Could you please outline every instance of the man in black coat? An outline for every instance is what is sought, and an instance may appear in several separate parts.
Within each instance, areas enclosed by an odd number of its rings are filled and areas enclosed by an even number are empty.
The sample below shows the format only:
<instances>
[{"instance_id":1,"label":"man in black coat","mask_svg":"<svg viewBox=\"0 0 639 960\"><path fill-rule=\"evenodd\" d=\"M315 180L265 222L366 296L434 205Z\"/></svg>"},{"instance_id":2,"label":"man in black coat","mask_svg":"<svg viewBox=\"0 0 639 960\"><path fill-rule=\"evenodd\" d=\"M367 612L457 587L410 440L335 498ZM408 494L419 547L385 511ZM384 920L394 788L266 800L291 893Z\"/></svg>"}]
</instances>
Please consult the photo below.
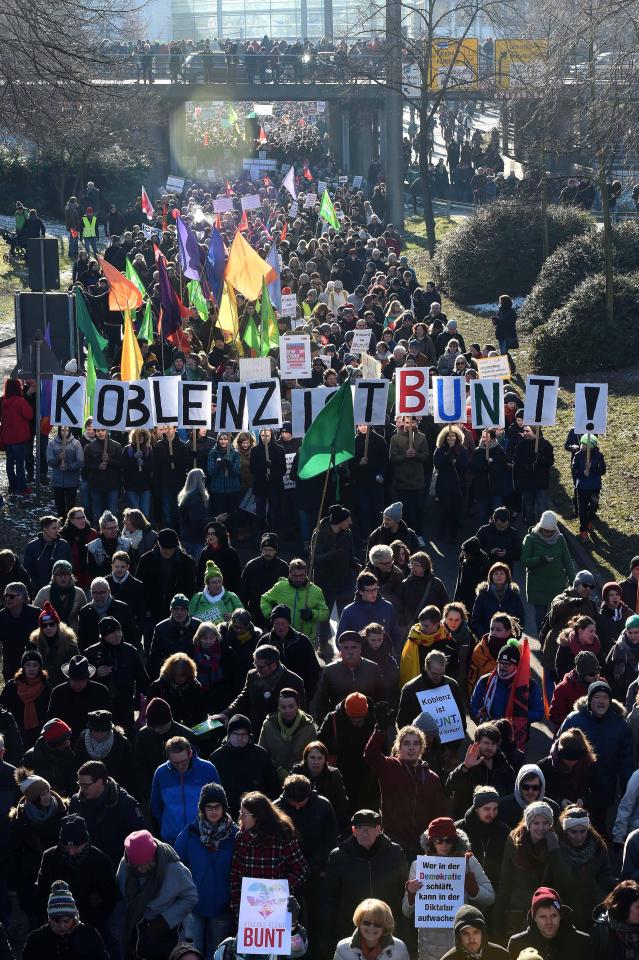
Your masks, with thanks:
<instances>
[{"instance_id":1,"label":"man in black coat","mask_svg":"<svg viewBox=\"0 0 639 960\"><path fill-rule=\"evenodd\" d=\"M505 507L497 507L488 523L479 528L476 535L482 548L489 558L491 563L500 562L507 564L512 571L514 562L521 558L522 538L520 534L512 528L510 511Z\"/></svg>"},{"instance_id":2,"label":"man in black coat","mask_svg":"<svg viewBox=\"0 0 639 960\"><path fill-rule=\"evenodd\" d=\"M76 768L89 760L99 758L106 766L110 776L132 795L137 797L137 786L135 765L132 745L120 727L114 725L112 712L104 710L96 710L89 714L86 729L82 732L75 744Z\"/></svg>"},{"instance_id":3,"label":"man in black coat","mask_svg":"<svg viewBox=\"0 0 639 960\"><path fill-rule=\"evenodd\" d=\"M174 653L181 652L193 657L193 637L202 621L189 615L189 598L183 594L176 594L170 601L170 616L156 624L151 639L148 662L148 673L152 680L157 679L164 661Z\"/></svg>"},{"instance_id":4,"label":"man in black coat","mask_svg":"<svg viewBox=\"0 0 639 960\"><path fill-rule=\"evenodd\" d=\"M522 951L528 948L536 950L543 960L564 960L575 957L592 960L593 954L593 945L590 937L587 933L577 930L571 920L572 909L562 904L557 891L549 887L539 887L533 895L530 910L528 914L528 925L525 930L510 937L508 944L508 952L511 960L517 960Z\"/></svg>"},{"instance_id":5,"label":"man in black coat","mask_svg":"<svg viewBox=\"0 0 639 960\"><path fill-rule=\"evenodd\" d=\"M339 829L336 817L330 802L312 789L311 781L305 776L293 773L284 780L282 792L274 804L290 817L298 833L302 850L310 869L310 879L318 880L324 874L330 853L337 845ZM318 887L315 894L319 894Z\"/></svg>"},{"instance_id":6,"label":"man in black coat","mask_svg":"<svg viewBox=\"0 0 639 960\"><path fill-rule=\"evenodd\" d=\"M272 609L269 619L272 631L263 635L257 646L257 650L266 645L272 645L279 650L281 663L303 680L308 702L313 700L321 672L321 667L310 639L304 634L293 629L291 623L291 610L286 604L279 604Z\"/></svg>"},{"instance_id":7,"label":"man in black coat","mask_svg":"<svg viewBox=\"0 0 639 960\"><path fill-rule=\"evenodd\" d=\"M168 740L176 736L186 737L197 752L197 738L193 731L173 719L170 705L157 696L146 705L146 725L141 728L136 739L134 748L135 768L137 783L136 797L144 804L148 804L153 777L157 768L167 760L165 747Z\"/></svg>"},{"instance_id":8,"label":"man in black coat","mask_svg":"<svg viewBox=\"0 0 639 960\"><path fill-rule=\"evenodd\" d=\"M94 760L84 763L78 770L78 792L70 798L69 813L77 814L84 818L92 844L108 856L115 870L123 856L125 838L134 831L145 829L146 825L141 808L136 799L132 797L114 780L110 777L104 763Z\"/></svg>"},{"instance_id":9,"label":"man in black coat","mask_svg":"<svg viewBox=\"0 0 639 960\"><path fill-rule=\"evenodd\" d=\"M134 720L134 709L140 694L146 694L151 683L140 654L136 648L123 641L123 632L120 624L112 615L104 618L99 623L100 641L86 650L86 658L96 669L96 675L99 682L103 683L111 695L114 720L128 731L133 730Z\"/></svg>"},{"instance_id":10,"label":"man in black coat","mask_svg":"<svg viewBox=\"0 0 639 960\"><path fill-rule=\"evenodd\" d=\"M94 927L79 920L79 914L71 893L64 881L54 881L47 908L48 922L29 933L22 952L22 960L41 960L46 957L58 957L91 958L91 960L109 960L109 955L101 935Z\"/></svg>"},{"instance_id":11,"label":"man in black coat","mask_svg":"<svg viewBox=\"0 0 639 960\"><path fill-rule=\"evenodd\" d=\"M3 660L2 671L5 682L13 678L21 663L21 658L30 635L38 627L41 610L30 604L27 589L24 583L16 581L6 585L3 595L4 609L0 610L0 640Z\"/></svg>"},{"instance_id":12,"label":"man in black coat","mask_svg":"<svg viewBox=\"0 0 639 960\"><path fill-rule=\"evenodd\" d=\"M377 898L388 904L394 917L400 917L402 900L409 867L405 856L400 846L390 840L382 833L381 816L377 811L364 809L356 812L352 818L352 836L333 850L329 857L321 893L321 904L325 925L325 956L332 956L337 941L352 934L352 919L355 909L361 901L369 897Z\"/></svg>"},{"instance_id":13,"label":"man in black coat","mask_svg":"<svg viewBox=\"0 0 639 960\"><path fill-rule=\"evenodd\" d=\"M248 672L244 686L239 694L229 706L217 716L226 725L231 717L238 713L249 717L253 730L261 730L264 721L276 704L281 690L285 687L291 687L299 692L302 707L306 705L306 696L303 680L296 674L281 665L279 649L271 645L256 649L254 656L254 668Z\"/></svg>"},{"instance_id":14,"label":"man in black coat","mask_svg":"<svg viewBox=\"0 0 639 960\"><path fill-rule=\"evenodd\" d=\"M252 725L248 717L236 713L230 718L227 728L227 734L220 747L213 751L209 758L216 768L227 795L230 814L235 820L239 812L241 796L246 792L258 790L274 800L280 790L280 779L269 755L265 749L254 742Z\"/></svg>"},{"instance_id":15,"label":"man in black coat","mask_svg":"<svg viewBox=\"0 0 639 960\"><path fill-rule=\"evenodd\" d=\"M453 926L455 938L455 946L442 956L442 960L466 960L470 957L481 956L482 960L508 960L508 951L500 945L488 941L486 920L480 910L472 904L466 904L459 908L455 916Z\"/></svg>"},{"instance_id":16,"label":"man in black coat","mask_svg":"<svg viewBox=\"0 0 639 960\"><path fill-rule=\"evenodd\" d=\"M196 593L196 569L194 560L180 547L179 539L175 531L167 528L159 531L156 545L140 558L137 575L144 585L146 615L154 624L169 617L171 600L177 594L183 594L190 598Z\"/></svg>"},{"instance_id":17,"label":"man in black coat","mask_svg":"<svg viewBox=\"0 0 639 960\"><path fill-rule=\"evenodd\" d=\"M252 487L256 502L256 522L259 529L263 530L266 525L267 504L268 504L269 526L278 530L281 525L281 512L283 497L283 479L286 473L286 461L283 447L272 439L272 430L265 429L260 431L258 443L250 450L249 467L252 479Z\"/></svg>"},{"instance_id":18,"label":"man in black coat","mask_svg":"<svg viewBox=\"0 0 639 960\"><path fill-rule=\"evenodd\" d=\"M390 505L383 510L382 524L372 531L368 539L367 556L373 546L380 544L390 545L394 540L399 539L405 544L411 554L420 550L420 545L415 531L408 527L402 517L403 505L400 501Z\"/></svg>"},{"instance_id":19,"label":"man in black coat","mask_svg":"<svg viewBox=\"0 0 639 960\"><path fill-rule=\"evenodd\" d=\"M401 688L397 720L398 729L413 722L422 710L417 694L445 686L449 686L456 703L464 730L466 729L466 714L461 690L457 681L452 677L446 675L446 656L441 650L431 650L424 660L424 671ZM460 812L461 816L466 808Z\"/></svg>"},{"instance_id":20,"label":"man in black coat","mask_svg":"<svg viewBox=\"0 0 639 960\"><path fill-rule=\"evenodd\" d=\"M76 789L78 764L70 745L71 727L59 718L52 718L45 723L40 736L33 747L24 754L23 765L50 784L52 790L64 797L71 796Z\"/></svg>"},{"instance_id":21,"label":"man in black coat","mask_svg":"<svg viewBox=\"0 0 639 960\"><path fill-rule=\"evenodd\" d=\"M91 584L92 601L81 608L79 614L78 643L80 650L83 652L100 641L99 622L106 617L113 617L120 623L125 641L135 647L140 648L140 630L130 609L125 602L116 599L111 595L109 583L105 578L99 577L93 580Z\"/></svg>"},{"instance_id":22,"label":"man in black coat","mask_svg":"<svg viewBox=\"0 0 639 960\"><path fill-rule=\"evenodd\" d=\"M114 868L108 856L91 843L85 820L80 815L72 814L62 818L60 825L59 844L44 851L35 887L35 898L38 909L44 920L51 884L56 880L62 880L66 882L75 900L82 920L92 925L104 935L108 918L119 899L119 891L116 883Z\"/></svg>"},{"instance_id":23,"label":"man in black coat","mask_svg":"<svg viewBox=\"0 0 639 960\"><path fill-rule=\"evenodd\" d=\"M281 578L288 576L288 564L278 556L279 542L277 535L273 533L266 533L261 537L260 546L260 556L249 561L245 566L241 577L239 594L255 625L262 628L266 627L267 623L261 611L260 602L261 596L269 590Z\"/></svg>"},{"instance_id":24,"label":"man in black coat","mask_svg":"<svg viewBox=\"0 0 639 960\"><path fill-rule=\"evenodd\" d=\"M131 562L129 555L125 550L116 551L111 560L111 573L106 577L112 597L128 606L140 630L143 631L145 605L144 588L142 582L131 574L130 569Z\"/></svg>"},{"instance_id":25,"label":"man in black coat","mask_svg":"<svg viewBox=\"0 0 639 960\"><path fill-rule=\"evenodd\" d=\"M67 681L55 687L51 693L47 715L50 719L59 718L69 725L72 732L71 738L73 743L87 724L89 712L100 709L111 710L111 698L107 689L104 685L91 679L96 674L96 668L88 662L87 658L81 655L76 655L66 664L62 665L62 673L67 677Z\"/></svg>"},{"instance_id":26,"label":"man in black coat","mask_svg":"<svg viewBox=\"0 0 639 960\"><path fill-rule=\"evenodd\" d=\"M474 743L469 746L463 762L453 769L447 778L445 789L447 795L453 797L455 819L463 816L472 803L473 792L476 786L489 785L495 787L501 798L513 792L515 781L515 773L500 749L501 737L499 730L493 723L488 722L477 725L474 735Z\"/></svg>"}]
</instances>

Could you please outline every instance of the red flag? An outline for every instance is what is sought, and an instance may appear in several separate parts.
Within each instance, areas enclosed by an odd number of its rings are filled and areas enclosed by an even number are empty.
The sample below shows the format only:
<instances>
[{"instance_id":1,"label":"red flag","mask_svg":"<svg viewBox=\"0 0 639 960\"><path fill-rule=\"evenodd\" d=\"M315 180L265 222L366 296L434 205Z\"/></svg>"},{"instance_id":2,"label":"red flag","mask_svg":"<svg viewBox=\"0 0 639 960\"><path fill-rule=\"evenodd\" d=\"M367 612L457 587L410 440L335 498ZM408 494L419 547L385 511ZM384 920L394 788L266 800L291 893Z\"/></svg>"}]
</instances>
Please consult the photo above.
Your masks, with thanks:
<instances>
[{"instance_id":1,"label":"red flag","mask_svg":"<svg viewBox=\"0 0 639 960\"><path fill-rule=\"evenodd\" d=\"M238 229L241 231L249 231L249 225L245 209L242 214L242 217L240 221Z\"/></svg>"},{"instance_id":2,"label":"red flag","mask_svg":"<svg viewBox=\"0 0 639 960\"><path fill-rule=\"evenodd\" d=\"M263 127L261 125L260 127L258 141L263 144L267 143L267 138L266 133Z\"/></svg>"},{"instance_id":3,"label":"red flag","mask_svg":"<svg viewBox=\"0 0 639 960\"><path fill-rule=\"evenodd\" d=\"M313 180L313 176L309 168L307 163L304 163L303 171L303 175L305 179L311 181Z\"/></svg>"},{"instance_id":4,"label":"red flag","mask_svg":"<svg viewBox=\"0 0 639 960\"><path fill-rule=\"evenodd\" d=\"M144 186L142 186L141 197L141 204L143 212L144 212L149 220L152 220L155 212L152 204L148 196Z\"/></svg>"},{"instance_id":5,"label":"red flag","mask_svg":"<svg viewBox=\"0 0 639 960\"><path fill-rule=\"evenodd\" d=\"M215 226L218 231L222 231L222 224L221 217L220 212L216 213Z\"/></svg>"},{"instance_id":6,"label":"red flag","mask_svg":"<svg viewBox=\"0 0 639 960\"><path fill-rule=\"evenodd\" d=\"M516 672L512 681L508 702L506 707L505 716L510 719L513 727L515 743L519 749L525 750L526 746L529 726L528 714L529 706L529 695L531 678L530 659L530 648L528 638L523 636L520 649L521 653Z\"/></svg>"},{"instance_id":7,"label":"red flag","mask_svg":"<svg viewBox=\"0 0 639 960\"><path fill-rule=\"evenodd\" d=\"M173 344L178 349L185 353L189 353L191 350L191 346L189 338L181 327L166 337L167 341Z\"/></svg>"},{"instance_id":8,"label":"red flag","mask_svg":"<svg viewBox=\"0 0 639 960\"><path fill-rule=\"evenodd\" d=\"M225 183L226 189L226 193L227 197L230 197L232 193L232 189L230 184L227 180Z\"/></svg>"},{"instance_id":9,"label":"red flag","mask_svg":"<svg viewBox=\"0 0 639 960\"><path fill-rule=\"evenodd\" d=\"M284 240L286 239L287 231L287 222L285 221L283 228L280 235L280 243Z\"/></svg>"},{"instance_id":10,"label":"red flag","mask_svg":"<svg viewBox=\"0 0 639 960\"><path fill-rule=\"evenodd\" d=\"M168 231L168 223L167 218L168 212L168 208L165 202L163 206L162 217L162 227L163 231Z\"/></svg>"}]
</instances>

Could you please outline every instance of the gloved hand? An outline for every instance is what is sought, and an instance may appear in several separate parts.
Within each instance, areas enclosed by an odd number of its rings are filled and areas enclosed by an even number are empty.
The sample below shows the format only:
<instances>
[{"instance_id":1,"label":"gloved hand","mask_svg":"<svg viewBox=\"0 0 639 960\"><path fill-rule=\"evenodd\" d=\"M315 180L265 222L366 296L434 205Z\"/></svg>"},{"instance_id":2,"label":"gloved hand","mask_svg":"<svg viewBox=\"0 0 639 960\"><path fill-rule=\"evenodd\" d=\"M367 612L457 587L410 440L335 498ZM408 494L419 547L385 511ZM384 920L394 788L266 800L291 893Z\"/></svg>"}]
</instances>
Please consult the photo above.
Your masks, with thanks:
<instances>
[{"instance_id":1,"label":"gloved hand","mask_svg":"<svg viewBox=\"0 0 639 960\"><path fill-rule=\"evenodd\" d=\"M395 711L387 702L381 701L374 705L374 718L377 727L384 730L388 728L392 723L395 717Z\"/></svg>"},{"instance_id":2,"label":"gloved hand","mask_svg":"<svg viewBox=\"0 0 639 960\"><path fill-rule=\"evenodd\" d=\"M313 617L313 611L309 608L304 608L300 611L302 620L307 621L311 621Z\"/></svg>"},{"instance_id":3,"label":"gloved hand","mask_svg":"<svg viewBox=\"0 0 639 960\"><path fill-rule=\"evenodd\" d=\"M553 851L558 849L559 845L559 841L557 836L551 829L546 835L546 840L547 846L549 851Z\"/></svg>"}]
</instances>

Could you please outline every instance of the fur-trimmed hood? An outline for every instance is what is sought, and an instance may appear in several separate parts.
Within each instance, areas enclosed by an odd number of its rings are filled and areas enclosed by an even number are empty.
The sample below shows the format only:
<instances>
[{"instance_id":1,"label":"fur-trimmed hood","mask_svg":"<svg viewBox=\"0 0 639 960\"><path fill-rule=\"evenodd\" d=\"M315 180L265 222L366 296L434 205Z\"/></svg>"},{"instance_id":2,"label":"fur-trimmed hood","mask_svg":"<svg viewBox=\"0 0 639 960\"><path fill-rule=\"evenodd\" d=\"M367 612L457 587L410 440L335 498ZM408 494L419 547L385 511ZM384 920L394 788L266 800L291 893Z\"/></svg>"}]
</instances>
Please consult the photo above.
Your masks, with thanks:
<instances>
[{"instance_id":1,"label":"fur-trimmed hood","mask_svg":"<svg viewBox=\"0 0 639 960\"><path fill-rule=\"evenodd\" d=\"M491 585L485 580L477 584L476 591L475 590L477 596L484 590L489 590ZM515 593L519 593L519 585L513 581L509 584L507 584L507 588L509 587Z\"/></svg>"},{"instance_id":2,"label":"fur-trimmed hood","mask_svg":"<svg viewBox=\"0 0 639 960\"><path fill-rule=\"evenodd\" d=\"M574 705L573 712L579 712L584 713L588 711L588 696L582 696L575 701ZM610 710L612 710L622 719L626 717L627 711L621 702L611 698L611 703Z\"/></svg>"},{"instance_id":3,"label":"fur-trimmed hood","mask_svg":"<svg viewBox=\"0 0 639 960\"><path fill-rule=\"evenodd\" d=\"M458 856L463 855L471 850L470 840L466 832L458 827L456 827L458 840L454 848L446 856ZM423 851L427 851L429 840L429 832L428 829L420 836L420 845Z\"/></svg>"}]
</instances>

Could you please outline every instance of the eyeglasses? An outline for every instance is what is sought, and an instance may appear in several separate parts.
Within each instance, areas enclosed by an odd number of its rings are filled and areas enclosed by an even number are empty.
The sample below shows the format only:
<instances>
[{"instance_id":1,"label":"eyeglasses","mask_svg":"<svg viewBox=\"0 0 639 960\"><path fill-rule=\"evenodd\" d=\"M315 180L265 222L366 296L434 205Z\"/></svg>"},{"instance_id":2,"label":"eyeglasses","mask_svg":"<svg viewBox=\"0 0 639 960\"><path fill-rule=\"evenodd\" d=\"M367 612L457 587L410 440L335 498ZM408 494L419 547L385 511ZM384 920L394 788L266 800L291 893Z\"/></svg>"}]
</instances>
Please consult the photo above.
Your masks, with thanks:
<instances>
[{"instance_id":1,"label":"eyeglasses","mask_svg":"<svg viewBox=\"0 0 639 960\"><path fill-rule=\"evenodd\" d=\"M91 780L89 783L85 782L83 783L79 781L76 781L77 785L78 786L80 790L86 789L93 785L97 781Z\"/></svg>"},{"instance_id":2,"label":"eyeglasses","mask_svg":"<svg viewBox=\"0 0 639 960\"><path fill-rule=\"evenodd\" d=\"M532 791L536 792L541 789L540 785L532 784L522 784L520 790L526 792Z\"/></svg>"},{"instance_id":3,"label":"eyeglasses","mask_svg":"<svg viewBox=\"0 0 639 960\"><path fill-rule=\"evenodd\" d=\"M15 599L15 598L20 595L13 593L5 593L4 595L4 599Z\"/></svg>"},{"instance_id":4,"label":"eyeglasses","mask_svg":"<svg viewBox=\"0 0 639 960\"><path fill-rule=\"evenodd\" d=\"M442 844L453 844L455 841L451 838L438 838L434 840L435 845Z\"/></svg>"}]
</instances>

